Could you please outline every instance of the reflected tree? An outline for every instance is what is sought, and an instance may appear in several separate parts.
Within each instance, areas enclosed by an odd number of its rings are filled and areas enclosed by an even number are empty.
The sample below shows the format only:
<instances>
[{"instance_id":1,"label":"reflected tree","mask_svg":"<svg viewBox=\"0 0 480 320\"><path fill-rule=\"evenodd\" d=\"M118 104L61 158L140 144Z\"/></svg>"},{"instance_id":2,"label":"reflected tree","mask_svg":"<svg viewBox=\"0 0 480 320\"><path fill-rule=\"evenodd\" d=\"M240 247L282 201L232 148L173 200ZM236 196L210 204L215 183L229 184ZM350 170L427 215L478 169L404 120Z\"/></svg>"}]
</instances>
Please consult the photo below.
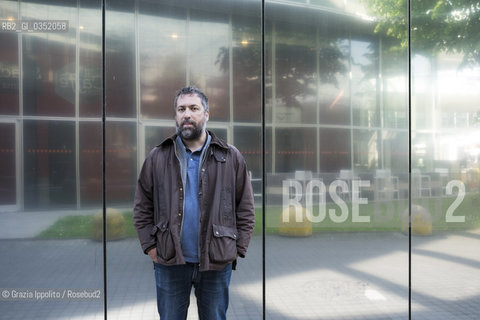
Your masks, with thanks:
<instances>
[{"instance_id":1,"label":"reflected tree","mask_svg":"<svg viewBox=\"0 0 480 320\"><path fill-rule=\"evenodd\" d=\"M417 53L430 57L434 57L440 52L463 54L463 59L460 67L474 66L480 64L480 2L476 0L431 0L429 1L412 1L411 13L412 25L411 35L412 47ZM365 0L371 13L379 19L374 31L399 39L402 48L408 48L408 31L407 0Z\"/></svg>"},{"instance_id":2,"label":"reflected tree","mask_svg":"<svg viewBox=\"0 0 480 320\"><path fill-rule=\"evenodd\" d=\"M338 86L337 76L347 74L346 57L342 51L339 43L334 40L321 43L317 49L311 46L311 39L305 43L299 43L295 33L281 36L281 40L277 44L276 75L271 74L271 68L267 68L266 73L267 86L272 83L274 76L278 89L275 97L291 107L301 107L301 99L311 96L316 96L318 88L317 78L323 83L328 83ZM236 69L235 79L241 79L260 83L260 65L261 57L260 46L234 46L231 53L235 59L235 64L242 67ZM229 50L226 46L219 49L216 64L224 71L228 71L229 65ZM317 60L319 72L317 76L317 64Z\"/></svg>"}]
</instances>

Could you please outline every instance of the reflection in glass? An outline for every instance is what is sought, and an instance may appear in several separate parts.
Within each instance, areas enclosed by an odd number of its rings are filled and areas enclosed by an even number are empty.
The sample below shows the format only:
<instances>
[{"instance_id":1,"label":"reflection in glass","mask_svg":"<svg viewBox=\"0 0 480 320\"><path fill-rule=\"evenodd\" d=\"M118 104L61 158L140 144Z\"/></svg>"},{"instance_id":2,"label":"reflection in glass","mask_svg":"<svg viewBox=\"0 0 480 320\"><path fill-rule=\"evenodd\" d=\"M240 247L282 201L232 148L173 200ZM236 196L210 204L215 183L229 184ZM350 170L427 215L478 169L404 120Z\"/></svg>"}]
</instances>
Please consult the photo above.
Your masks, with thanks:
<instances>
[{"instance_id":1,"label":"reflection in glass","mask_svg":"<svg viewBox=\"0 0 480 320\"><path fill-rule=\"evenodd\" d=\"M15 124L11 123L0 123L0 206L16 206L17 204L16 160L16 139Z\"/></svg>"},{"instance_id":2,"label":"reflection in glass","mask_svg":"<svg viewBox=\"0 0 480 320\"><path fill-rule=\"evenodd\" d=\"M79 125L79 140L80 182L80 201L82 207L90 207L95 206L100 207L102 204L102 167L99 165L102 161L102 127L100 122L81 122Z\"/></svg>"},{"instance_id":3,"label":"reflection in glass","mask_svg":"<svg viewBox=\"0 0 480 320\"><path fill-rule=\"evenodd\" d=\"M276 134L277 143L276 148L276 163L275 165L277 172L288 172L292 170L305 170L316 171L316 164L315 160L316 156L316 130L312 129L293 129L277 129Z\"/></svg>"},{"instance_id":4,"label":"reflection in glass","mask_svg":"<svg viewBox=\"0 0 480 320\"><path fill-rule=\"evenodd\" d=\"M166 127L160 127L154 126L156 127L146 127L145 130L145 158L151 150L156 146L160 144L163 140L172 135L176 132L174 126Z\"/></svg>"},{"instance_id":5,"label":"reflection in glass","mask_svg":"<svg viewBox=\"0 0 480 320\"><path fill-rule=\"evenodd\" d=\"M103 317L103 295L102 196L102 160L107 162L107 240L108 318L140 313L142 318L156 318L152 267L139 248L131 223L131 206L138 168L147 152L174 131L172 101L176 90L186 84L202 86L210 97L212 117L208 127L242 151L252 175L257 204L261 202L261 172L265 169L266 211L257 210L257 226L247 258L239 261L239 269L233 274L229 318L261 319L262 213L266 218L266 317L270 319L354 318L408 318L408 195L412 195L412 318L479 318L479 239L480 203L479 132L480 70L476 43L478 12L470 3L412 1L412 124L408 124L408 61L406 53L406 7L392 8L385 0L351 1L331 0L265 1L265 51L260 53L260 1L208 1L204 5L194 1L107 1L106 38L106 145L102 147L101 19L100 0L54 1L3 1L0 5L1 21L58 19L70 21L68 33L0 33L0 249L0 288L85 289L100 293L100 298L86 301L60 300L16 302L0 300L1 317L26 319L63 317L59 310L71 317ZM266 168L261 165L261 54L265 54ZM121 239L109 238L115 231L123 231ZM107 159L101 158L105 146Z\"/></svg>"},{"instance_id":6,"label":"reflection in glass","mask_svg":"<svg viewBox=\"0 0 480 320\"><path fill-rule=\"evenodd\" d=\"M261 87L261 53L260 24L259 18L255 18L242 16L233 16L232 21L232 71L234 79L233 86L233 108L235 121L250 121L260 123L261 113L261 100L259 87ZM226 48L221 48L221 57L222 69L226 69L228 64Z\"/></svg>"},{"instance_id":7,"label":"reflection in glass","mask_svg":"<svg viewBox=\"0 0 480 320\"><path fill-rule=\"evenodd\" d=\"M434 314L438 319L447 317L473 319L480 315L480 308L477 302L480 295L479 246L480 209L478 200L480 196L480 172L478 144L480 134L478 117L480 97L478 88L480 83L480 59L470 48L472 31L471 24L478 19L478 9L468 13L463 4L449 4L447 8L441 1L436 5L414 2L412 14L412 28L424 31L412 37L412 173L412 250L412 318L419 318ZM441 12L442 18L437 14Z\"/></svg>"},{"instance_id":8,"label":"reflection in glass","mask_svg":"<svg viewBox=\"0 0 480 320\"><path fill-rule=\"evenodd\" d=\"M132 199L135 191L136 173L136 168L137 164L136 157L136 128L135 123L123 122L114 122L112 121L107 124L106 131L106 169L107 199L108 207L117 204L125 205L127 199Z\"/></svg>"},{"instance_id":9,"label":"reflection in glass","mask_svg":"<svg viewBox=\"0 0 480 320\"><path fill-rule=\"evenodd\" d=\"M102 45L101 32L102 29L101 22L100 0L82 0L79 10L79 69L79 115L82 117L101 117L101 108L98 107L102 104L102 64L101 49Z\"/></svg>"},{"instance_id":10,"label":"reflection in glass","mask_svg":"<svg viewBox=\"0 0 480 320\"><path fill-rule=\"evenodd\" d=\"M0 55L0 115L14 115L19 113L19 76L18 53L18 36L14 33L0 32L0 43L2 43L2 49ZM15 10L11 10L13 8L8 8L9 10L4 10L2 17L9 16L13 18Z\"/></svg>"},{"instance_id":11,"label":"reflection in glass","mask_svg":"<svg viewBox=\"0 0 480 320\"><path fill-rule=\"evenodd\" d=\"M23 110L26 115L61 116L75 116L76 64L75 62L76 28L70 27L67 32L56 33L55 39L47 33L26 33L22 35L23 92ZM76 7L63 7L43 5L35 5L27 2L21 6L22 20L42 20L46 18L53 20L68 20L71 26L76 26Z\"/></svg>"},{"instance_id":12,"label":"reflection in glass","mask_svg":"<svg viewBox=\"0 0 480 320\"><path fill-rule=\"evenodd\" d=\"M383 76L384 48L369 19L357 19L350 11L366 12L365 4L351 2L355 9L345 7L343 2L320 3L311 1L301 4L267 2L266 21L274 21L264 37L273 43L266 42L267 78L266 98L270 95L269 72L272 80L272 99L269 103L266 122L272 126L273 135L267 135L267 150L271 151L271 160L267 156L266 204L266 300L267 318L277 319L344 318L354 319L362 316L370 319L393 318L408 319L408 237L401 233L402 218L408 205L408 156L407 123L397 121L393 131L380 119L395 107L405 115L407 110L405 86L398 86L393 90L386 90L382 82L403 80L408 70L401 65L388 66L389 70L396 70ZM282 112L285 101L290 101L289 113ZM396 102L393 107L390 103L390 99Z\"/></svg>"},{"instance_id":13,"label":"reflection in glass","mask_svg":"<svg viewBox=\"0 0 480 320\"><path fill-rule=\"evenodd\" d=\"M101 196L101 124L99 120L101 113L101 25L99 0L86 0L71 2L54 1L4 1L0 3L1 22L7 21L21 22L63 20L68 22L68 32L26 32L0 33L2 48L0 52L0 170L0 253L0 287L3 293L0 303L1 317L6 319L103 318L103 248L101 240L102 233ZM79 117L97 117L98 122L84 123ZM20 299L13 291L34 296L29 299ZM79 299L81 294L90 294L87 299Z\"/></svg>"},{"instance_id":14,"label":"reflection in glass","mask_svg":"<svg viewBox=\"0 0 480 320\"><path fill-rule=\"evenodd\" d=\"M227 142L238 144L239 149L247 158L249 168L255 171L255 178L261 174L260 153L260 64L260 34L260 3L249 1L238 1L226 5L212 2L213 6L202 6L200 11L196 2L164 1L160 4L149 1L108 1L107 24L106 72L107 76L107 115L115 118L107 118L106 146L107 158L107 207L111 210L118 210L125 220L125 238L108 242L107 253L108 285L108 317L120 317L138 310L144 318L157 318L155 287L151 262L142 252L132 225L132 207L135 184L143 160L150 150L175 132L173 102L176 91L186 85L195 85L205 91L209 99L210 109L210 120L206 127ZM261 318L261 240L258 236L262 230L259 224L247 258L239 261L238 270L232 275L230 295L229 319L235 319L236 314L249 315L251 319ZM194 298L189 313L189 319L197 317ZM250 64L245 70L237 60L242 58ZM239 120L249 130L237 131ZM131 303L124 303L126 294L134 297ZM240 38L249 41L248 45L236 42ZM106 219L107 230L115 230ZM255 51L258 56L249 56Z\"/></svg>"},{"instance_id":15,"label":"reflection in glass","mask_svg":"<svg viewBox=\"0 0 480 320\"><path fill-rule=\"evenodd\" d=\"M352 85L351 103L352 107L352 115L353 125L358 125L364 127L379 127L379 118L377 98L376 92L377 88L378 69L376 55L378 57L377 42L357 41L353 40L350 45L351 53Z\"/></svg>"},{"instance_id":16,"label":"reflection in glass","mask_svg":"<svg viewBox=\"0 0 480 320\"><path fill-rule=\"evenodd\" d=\"M76 162L74 122L40 121L35 121L29 120L24 122L24 163L25 207L31 209L41 209L58 207L63 208L76 207L75 164Z\"/></svg>"},{"instance_id":17,"label":"reflection in glass","mask_svg":"<svg viewBox=\"0 0 480 320\"><path fill-rule=\"evenodd\" d=\"M139 30L138 34L140 60L141 108L142 117L149 118L173 118L173 99L177 90L185 85L186 69L186 49L187 45L186 26L186 11L153 3L145 3L140 3Z\"/></svg>"},{"instance_id":18,"label":"reflection in glass","mask_svg":"<svg viewBox=\"0 0 480 320\"><path fill-rule=\"evenodd\" d=\"M287 123L305 123L316 122L316 92L318 72L316 66L315 34L314 29L302 28L298 25L290 25L282 24L277 27L276 45L275 49L276 55L275 64L276 103L275 107L276 121Z\"/></svg>"},{"instance_id":19,"label":"reflection in glass","mask_svg":"<svg viewBox=\"0 0 480 320\"><path fill-rule=\"evenodd\" d=\"M228 48L229 38L229 27L228 16L216 13L196 11L191 11L189 26L188 46L190 47L188 58L190 76L189 83L205 89L205 93L209 98L209 103L211 115L210 121L222 121L229 120L230 115L229 77L229 69L223 69L221 60L230 55Z\"/></svg>"},{"instance_id":20,"label":"reflection in glass","mask_svg":"<svg viewBox=\"0 0 480 320\"><path fill-rule=\"evenodd\" d=\"M350 87L347 76L348 61L348 57L350 53L349 41L342 37L334 38L329 35L325 34L325 31L321 31L319 38L320 45L319 52L318 65L321 81L319 87L320 122L324 124L350 124L350 111L351 105L350 100Z\"/></svg>"},{"instance_id":21,"label":"reflection in glass","mask_svg":"<svg viewBox=\"0 0 480 320\"><path fill-rule=\"evenodd\" d=\"M136 79L135 56L135 35L134 0L125 0L123 1L109 1L106 13L105 32L106 39L105 58L105 67L106 77L109 81L106 85L106 115L112 117L136 117L136 112L135 108L136 102L136 87L135 83Z\"/></svg>"},{"instance_id":22,"label":"reflection in glass","mask_svg":"<svg viewBox=\"0 0 480 320\"><path fill-rule=\"evenodd\" d=\"M320 164L322 172L335 172L341 169L346 169L351 167L351 154L350 147L351 143L350 138L350 130L322 128L320 131Z\"/></svg>"},{"instance_id":23,"label":"reflection in glass","mask_svg":"<svg viewBox=\"0 0 480 320\"><path fill-rule=\"evenodd\" d=\"M241 152L248 166L249 170L253 172L256 177L260 177L262 175L261 158L261 151L260 147L261 137L262 132L260 127L252 127L244 126L246 127L237 126L234 131L234 144Z\"/></svg>"}]
</instances>

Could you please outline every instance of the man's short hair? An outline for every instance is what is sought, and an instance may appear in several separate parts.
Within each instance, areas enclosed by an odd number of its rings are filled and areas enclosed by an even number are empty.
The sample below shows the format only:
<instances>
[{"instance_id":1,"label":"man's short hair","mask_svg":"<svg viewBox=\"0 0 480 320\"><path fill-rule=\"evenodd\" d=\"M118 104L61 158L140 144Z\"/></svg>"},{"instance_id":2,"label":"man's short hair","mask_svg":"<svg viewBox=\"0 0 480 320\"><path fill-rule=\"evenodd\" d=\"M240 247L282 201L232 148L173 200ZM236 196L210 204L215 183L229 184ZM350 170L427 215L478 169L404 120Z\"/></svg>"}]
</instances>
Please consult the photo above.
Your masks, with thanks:
<instances>
[{"instance_id":1,"label":"man's short hair","mask_svg":"<svg viewBox=\"0 0 480 320\"><path fill-rule=\"evenodd\" d=\"M187 95L196 95L200 98L203 105L205 111L209 111L208 99L207 97L201 90L194 86L189 86L181 89L177 91L174 101L174 109L176 112L177 106L177 101L180 96Z\"/></svg>"}]
</instances>

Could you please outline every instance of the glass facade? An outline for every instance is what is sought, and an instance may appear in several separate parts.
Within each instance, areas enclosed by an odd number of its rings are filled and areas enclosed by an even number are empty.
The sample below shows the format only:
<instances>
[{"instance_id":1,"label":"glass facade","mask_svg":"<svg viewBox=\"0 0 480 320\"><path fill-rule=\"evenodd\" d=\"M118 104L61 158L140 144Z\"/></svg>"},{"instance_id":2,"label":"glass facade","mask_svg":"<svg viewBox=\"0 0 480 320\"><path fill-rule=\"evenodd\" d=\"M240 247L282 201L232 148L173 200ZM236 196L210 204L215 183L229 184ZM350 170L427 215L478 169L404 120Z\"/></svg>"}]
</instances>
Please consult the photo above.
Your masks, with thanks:
<instances>
[{"instance_id":1,"label":"glass facade","mask_svg":"<svg viewBox=\"0 0 480 320\"><path fill-rule=\"evenodd\" d=\"M43 1L4 1L0 6L0 255L1 317L31 319L157 318L152 262L141 251L132 223L132 206L138 172L147 153L175 130L173 100L176 90L188 84L203 88L210 101L209 129L242 151L250 171L256 203L256 226L247 257L241 260L232 278L228 319L477 319L480 315L480 159L480 61L477 48L480 8L474 0L463 2L374 0L222 1L76 0L71 2L47 0ZM196 319L194 298L187 318Z\"/></svg>"}]
</instances>

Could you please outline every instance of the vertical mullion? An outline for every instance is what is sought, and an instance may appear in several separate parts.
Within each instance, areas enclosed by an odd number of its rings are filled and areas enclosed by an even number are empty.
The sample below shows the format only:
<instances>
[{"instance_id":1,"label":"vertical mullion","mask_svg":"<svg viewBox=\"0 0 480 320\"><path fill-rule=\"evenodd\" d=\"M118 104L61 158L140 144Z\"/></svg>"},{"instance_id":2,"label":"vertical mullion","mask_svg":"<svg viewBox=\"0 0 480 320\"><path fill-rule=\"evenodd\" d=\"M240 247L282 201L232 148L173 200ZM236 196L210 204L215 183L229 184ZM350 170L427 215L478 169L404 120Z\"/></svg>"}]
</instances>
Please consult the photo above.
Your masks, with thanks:
<instances>
[{"instance_id":1,"label":"vertical mullion","mask_svg":"<svg viewBox=\"0 0 480 320\"><path fill-rule=\"evenodd\" d=\"M408 247L408 316L411 320L412 312L412 242L411 221L412 203L411 198L412 194L411 189L412 185L411 172L412 172L411 167L412 147L411 149L412 137L412 125L411 121L412 119L411 115L412 97L412 86L411 51L411 1L409 0L407 2L407 24L408 48L407 52L408 74L408 140L408 202L409 216Z\"/></svg>"},{"instance_id":2,"label":"vertical mullion","mask_svg":"<svg viewBox=\"0 0 480 320\"><path fill-rule=\"evenodd\" d=\"M16 123L16 140L16 177L17 188L16 186L17 193L16 206L18 210L24 210L25 205L24 200L25 199L24 192L25 189L24 184L24 174L25 170L24 165L24 119L23 121L24 113L24 87L23 82L24 78L23 73L23 37L22 32L19 31L17 40L18 48L18 59L19 77L18 81L19 109L18 116ZM21 2L18 0L17 7L17 18L20 22L22 20L21 9Z\"/></svg>"},{"instance_id":3,"label":"vertical mullion","mask_svg":"<svg viewBox=\"0 0 480 320\"><path fill-rule=\"evenodd\" d=\"M266 176L265 169L266 159L265 155L266 151L266 147L265 143L266 139L265 112L265 37L265 0L262 0L261 15L261 104L261 108L262 144L262 192L261 190L262 196L262 319L266 319L266 270L265 247L265 236L266 220L265 216L266 202L265 186L266 180Z\"/></svg>"},{"instance_id":4,"label":"vertical mullion","mask_svg":"<svg viewBox=\"0 0 480 320\"><path fill-rule=\"evenodd\" d=\"M105 38L106 34L105 30L106 28L105 24L106 18L106 0L102 0L102 71L102 201L103 223L103 269L104 281L103 285L104 289L104 319L107 320L107 264L106 229L106 82L105 84L106 76L106 40Z\"/></svg>"},{"instance_id":5,"label":"vertical mullion","mask_svg":"<svg viewBox=\"0 0 480 320\"><path fill-rule=\"evenodd\" d=\"M234 118L233 83L233 24L233 14L229 15L228 41L229 55L228 53L229 61L228 65L229 71L228 81L229 101L229 120L227 130L227 138L233 145L234 141Z\"/></svg>"},{"instance_id":6,"label":"vertical mullion","mask_svg":"<svg viewBox=\"0 0 480 320\"><path fill-rule=\"evenodd\" d=\"M77 210L80 209L81 204L80 181L81 174L80 171L80 139L79 135L80 131L79 129L80 89L80 47L81 43L80 32L80 2L77 0L76 21L76 32L75 36L76 40L75 51L75 95L74 99L75 103L75 165L76 177L75 181L76 187L76 204Z\"/></svg>"}]
</instances>

